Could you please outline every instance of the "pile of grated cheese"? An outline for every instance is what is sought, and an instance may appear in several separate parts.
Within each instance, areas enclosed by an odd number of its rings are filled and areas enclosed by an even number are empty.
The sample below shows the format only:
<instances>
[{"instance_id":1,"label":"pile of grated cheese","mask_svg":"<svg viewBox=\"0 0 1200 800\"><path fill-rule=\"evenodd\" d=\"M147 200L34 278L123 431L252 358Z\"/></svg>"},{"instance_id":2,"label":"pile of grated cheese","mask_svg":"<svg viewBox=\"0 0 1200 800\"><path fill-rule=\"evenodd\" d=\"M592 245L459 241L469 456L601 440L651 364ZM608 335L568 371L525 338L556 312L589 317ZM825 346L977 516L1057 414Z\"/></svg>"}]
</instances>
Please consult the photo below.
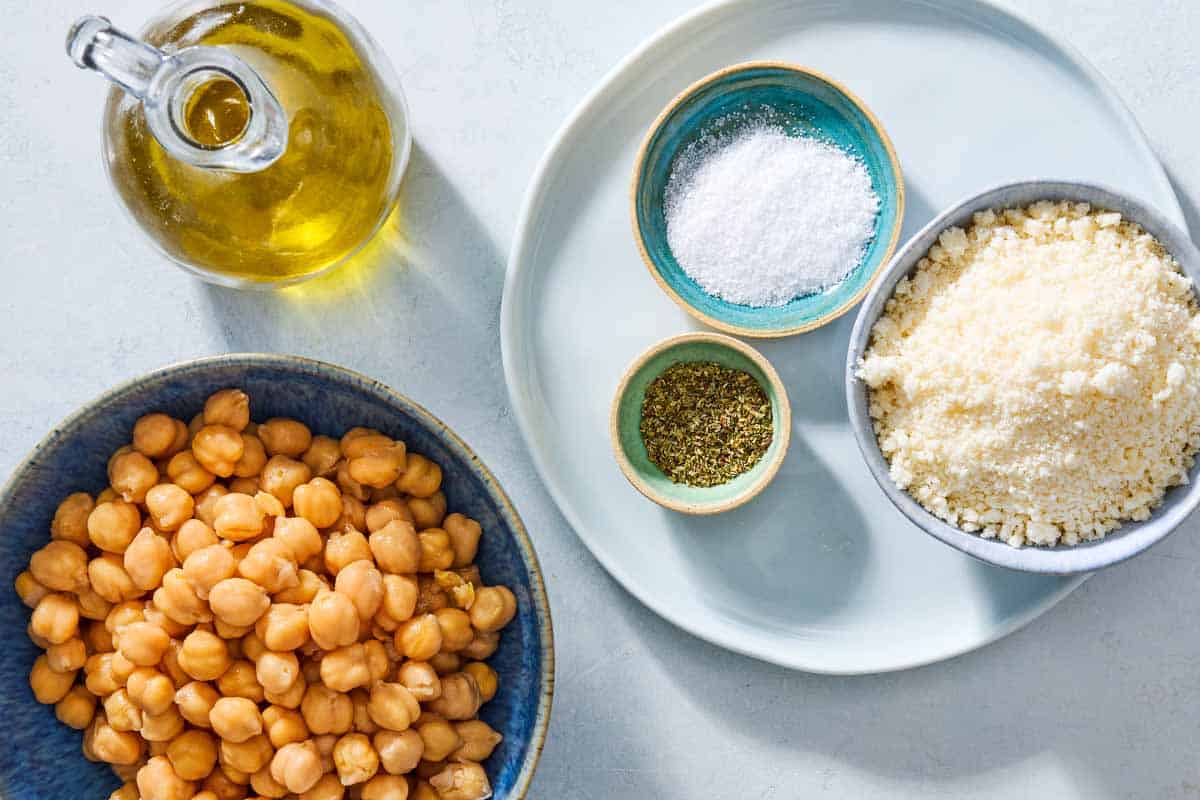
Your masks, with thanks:
<instances>
[{"instance_id":1,"label":"pile of grated cheese","mask_svg":"<svg viewBox=\"0 0 1200 800\"><path fill-rule=\"evenodd\" d=\"M876 434L894 481L936 516L965 530L1014 545L1069 545L1100 538L1127 520L1145 520L1170 486L1185 483L1200 441L1200 319L1192 284L1156 239L1119 215L1080 204L1041 202L1027 208L977 213L970 227L947 229L911 275L900 282L877 323L857 374L867 384Z\"/></svg>"}]
</instances>

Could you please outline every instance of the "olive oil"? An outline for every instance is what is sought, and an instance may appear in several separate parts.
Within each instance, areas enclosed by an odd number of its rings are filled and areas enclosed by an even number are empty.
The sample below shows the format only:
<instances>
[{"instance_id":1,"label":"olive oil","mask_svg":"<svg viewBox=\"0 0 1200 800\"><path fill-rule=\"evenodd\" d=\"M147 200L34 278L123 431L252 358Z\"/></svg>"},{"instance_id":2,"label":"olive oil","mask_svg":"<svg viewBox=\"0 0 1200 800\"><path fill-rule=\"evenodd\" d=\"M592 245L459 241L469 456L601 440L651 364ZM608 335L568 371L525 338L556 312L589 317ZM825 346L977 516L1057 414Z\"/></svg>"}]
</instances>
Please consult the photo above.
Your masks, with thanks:
<instances>
[{"instance_id":1,"label":"olive oil","mask_svg":"<svg viewBox=\"0 0 1200 800\"><path fill-rule=\"evenodd\" d=\"M291 282L319 272L349 256L369 240L394 205L408 142L402 108L357 38L317 3L258 0L227 4L213 3L188 17L155 21L144 33L146 42L168 54L197 45L225 48L256 71L282 107L287 120L286 149L272 164L258 171L243 172L198 166L170 155L149 128L141 101L115 88L106 108L106 154L111 178L127 207L162 249L184 265L231 284ZM256 111L236 81L217 78L195 88L183 107L181 133L202 148L220 148L238 140Z\"/></svg>"}]
</instances>

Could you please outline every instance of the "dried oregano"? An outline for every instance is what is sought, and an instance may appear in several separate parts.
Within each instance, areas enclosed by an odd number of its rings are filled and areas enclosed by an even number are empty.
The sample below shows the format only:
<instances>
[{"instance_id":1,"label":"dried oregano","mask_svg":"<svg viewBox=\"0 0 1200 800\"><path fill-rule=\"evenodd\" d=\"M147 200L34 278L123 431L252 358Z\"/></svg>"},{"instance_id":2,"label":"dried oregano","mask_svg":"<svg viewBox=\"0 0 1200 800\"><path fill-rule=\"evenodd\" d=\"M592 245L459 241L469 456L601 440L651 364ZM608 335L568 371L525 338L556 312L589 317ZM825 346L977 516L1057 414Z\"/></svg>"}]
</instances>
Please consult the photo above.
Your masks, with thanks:
<instances>
[{"instance_id":1,"label":"dried oregano","mask_svg":"<svg viewBox=\"0 0 1200 800\"><path fill-rule=\"evenodd\" d=\"M647 388L642 407L640 433L650 459L673 482L702 487L722 484L752 468L768 449L773 437L771 405L763 389L750 374L712 362L696 361L673 364L652 381Z\"/></svg>"}]
</instances>

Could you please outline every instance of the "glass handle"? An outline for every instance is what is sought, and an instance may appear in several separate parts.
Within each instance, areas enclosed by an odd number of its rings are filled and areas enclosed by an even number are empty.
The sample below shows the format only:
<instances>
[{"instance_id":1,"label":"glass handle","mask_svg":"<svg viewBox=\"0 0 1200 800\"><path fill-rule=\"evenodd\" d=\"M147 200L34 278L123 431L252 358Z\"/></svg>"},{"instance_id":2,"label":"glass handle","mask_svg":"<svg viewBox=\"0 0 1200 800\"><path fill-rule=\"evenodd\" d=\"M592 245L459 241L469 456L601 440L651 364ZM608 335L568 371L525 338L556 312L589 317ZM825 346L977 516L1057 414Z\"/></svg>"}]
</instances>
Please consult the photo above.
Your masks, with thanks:
<instances>
[{"instance_id":1,"label":"glass handle","mask_svg":"<svg viewBox=\"0 0 1200 800\"><path fill-rule=\"evenodd\" d=\"M75 22L67 37L67 53L78 67L98 72L142 102L149 130L171 156L198 167L239 172L258 172L274 163L285 151L288 139L288 121L280 102L255 70L228 51L220 47L193 46L168 54L113 27L107 18L88 15ZM188 103L202 86L218 78L233 81L244 95L249 114L240 135L220 145L204 145L191 136L185 123Z\"/></svg>"}]
</instances>

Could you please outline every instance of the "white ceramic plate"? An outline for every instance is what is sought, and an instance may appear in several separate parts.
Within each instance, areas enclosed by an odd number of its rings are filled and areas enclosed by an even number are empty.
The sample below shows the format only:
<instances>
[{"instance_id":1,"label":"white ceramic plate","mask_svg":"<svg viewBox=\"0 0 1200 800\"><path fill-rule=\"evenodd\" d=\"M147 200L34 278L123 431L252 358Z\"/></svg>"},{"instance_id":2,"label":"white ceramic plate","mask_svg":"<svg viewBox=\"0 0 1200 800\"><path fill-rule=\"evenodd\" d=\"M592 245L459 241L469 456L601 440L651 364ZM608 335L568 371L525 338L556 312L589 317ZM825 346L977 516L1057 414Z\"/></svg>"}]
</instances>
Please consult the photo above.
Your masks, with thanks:
<instances>
[{"instance_id":1,"label":"white ceramic plate","mask_svg":"<svg viewBox=\"0 0 1200 800\"><path fill-rule=\"evenodd\" d=\"M713 518L684 517L644 500L623 478L612 456L606 427L611 396L625 367L640 351L667 336L698 327L658 289L638 255L631 232L628 191L634 156L648 125L677 91L722 66L753 59L794 61L844 81L877 114L893 139L905 173L908 194L905 239L956 199L1002 181L1034 176L1082 179L1111 184L1149 201L1183 226L1183 216L1169 183L1135 122L1104 80L1071 49L1008 13L974 0L728 0L701 9L659 33L617 67L571 116L550 146L527 195L510 259L502 313L503 355L512 404L543 479L574 529L608 570L643 602L679 626L719 645L786 666L824 673L882 672L933 662L976 648L1019 628L1061 600L1082 581L1017 573L983 565L929 538L892 508L863 465L849 429L841 376L853 313L813 333L756 344L785 378L793 407L793 442L776 481L751 505Z\"/></svg>"}]
</instances>

